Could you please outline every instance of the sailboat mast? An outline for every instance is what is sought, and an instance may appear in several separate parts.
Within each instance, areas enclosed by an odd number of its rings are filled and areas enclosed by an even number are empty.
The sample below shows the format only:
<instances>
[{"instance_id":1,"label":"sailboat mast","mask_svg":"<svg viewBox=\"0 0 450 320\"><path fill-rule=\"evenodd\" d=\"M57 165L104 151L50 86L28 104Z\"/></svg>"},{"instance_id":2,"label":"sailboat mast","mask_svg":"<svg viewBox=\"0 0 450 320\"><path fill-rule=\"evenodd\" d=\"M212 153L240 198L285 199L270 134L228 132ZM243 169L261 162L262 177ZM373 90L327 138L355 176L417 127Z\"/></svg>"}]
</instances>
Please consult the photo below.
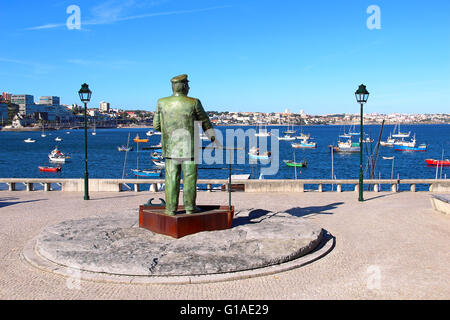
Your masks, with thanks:
<instances>
[{"instance_id":1,"label":"sailboat mast","mask_svg":"<svg viewBox=\"0 0 450 320\"><path fill-rule=\"evenodd\" d=\"M297 180L297 169L296 162L295 153L295 149L293 153L294 163L295 176L295 180Z\"/></svg>"},{"instance_id":2,"label":"sailboat mast","mask_svg":"<svg viewBox=\"0 0 450 320\"><path fill-rule=\"evenodd\" d=\"M125 173L126 164L127 156L129 146L129 142L130 134L129 132L128 137L127 144L127 148L125 154L124 164L123 169L122 179L124 179Z\"/></svg>"}]
</instances>

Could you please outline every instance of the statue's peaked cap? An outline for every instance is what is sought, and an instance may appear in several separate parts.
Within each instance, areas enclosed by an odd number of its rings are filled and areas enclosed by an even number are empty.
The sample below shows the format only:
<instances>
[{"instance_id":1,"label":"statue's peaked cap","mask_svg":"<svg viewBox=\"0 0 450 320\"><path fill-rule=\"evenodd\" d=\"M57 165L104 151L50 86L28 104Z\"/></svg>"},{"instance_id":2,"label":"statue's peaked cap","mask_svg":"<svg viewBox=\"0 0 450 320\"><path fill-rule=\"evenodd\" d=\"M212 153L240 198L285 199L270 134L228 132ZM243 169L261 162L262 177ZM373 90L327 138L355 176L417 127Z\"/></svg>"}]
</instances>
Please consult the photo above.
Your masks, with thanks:
<instances>
[{"instance_id":1,"label":"statue's peaked cap","mask_svg":"<svg viewBox=\"0 0 450 320\"><path fill-rule=\"evenodd\" d=\"M189 82L189 80L187 80L188 75L186 74L181 74L183 75L179 75L172 78L171 81L172 83L183 82Z\"/></svg>"}]
</instances>

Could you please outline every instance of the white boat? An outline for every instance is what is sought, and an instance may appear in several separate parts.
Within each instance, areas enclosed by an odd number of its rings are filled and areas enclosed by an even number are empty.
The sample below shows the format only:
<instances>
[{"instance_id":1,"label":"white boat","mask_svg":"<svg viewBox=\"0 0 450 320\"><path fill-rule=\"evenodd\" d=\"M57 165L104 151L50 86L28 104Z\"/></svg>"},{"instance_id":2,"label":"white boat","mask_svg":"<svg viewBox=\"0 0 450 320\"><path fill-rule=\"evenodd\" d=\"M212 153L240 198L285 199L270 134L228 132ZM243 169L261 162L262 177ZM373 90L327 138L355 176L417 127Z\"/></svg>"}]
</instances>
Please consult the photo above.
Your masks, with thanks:
<instances>
[{"instance_id":1,"label":"white boat","mask_svg":"<svg viewBox=\"0 0 450 320\"><path fill-rule=\"evenodd\" d=\"M403 139L394 143L394 146L400 146L413 148L416 147L416 140L415 135L411 141L406 141Z\"/></svg>"},{"instance_id":2,"label":"white boat","mask_svg":"<svg viewBox=\"0 0 450 320\"><path fill-rule=\"evenodd\" d=\"M41 137L46 137L45 131L43 126L42 130Z\"/></svg>"},{"instance_id":3,"label":"white boat","mask_svg":"<svg viewBox=\"0 0 450 320\"><path fill-rule=\"evenodd\" d=\"M59 137L57 137L56 136L55 141L62 141L63 139Z\"/></svg>"},{"instance_id":4,"label":"white boat","mask_svg":"<svg viewBox=\"0 0 450 320\"><path fill-rule=\"evenodd\" d=\"M384 141L380 141L380 145L383 146L393 146L396 141L397 140L393 139L391 135L386 139L388 140Z\"/></svg>"},{"instance_id":5,"label":"white boat","mask_svg":"<svg viewBox=\"0 0 450 320\"><path fill-rule=\"evenodd\" d=\"M156 166L161 167L165 167L165 162L161 160L157 160L153 159L152 161Z\"/></svg>"},{"instance_id":6,"label":"white boat","mask_svg":"<svg viewBox=\"0 0 450 320\"><path fill-rule=\"evenodd\" d=\"M346 142L338 141L338 146L332 146L334 145L329 146L334 152L353 153L360 152L360 143L358 142L352 142L351 138L350 140L349 138Z\"/></svg>"},{"instance_id":7,"label":"white boat","mask_svg":"<svg viewBox=\"0 0 450 320\"><path fill-rule=\"evenodd\" d=\"M406 138L410 137L410 133L412 132L405 133L402 133L400 130L400 122L398 125L398 130L396 134L395 131L395 127L396 129L397 125L395 125L394 130L394 134L392 134L392 137L395 138Z\"/></svg>"},{"instance_id":8,"label":"white boat","mask_svg":"<svg viewBox=\"0 0 450 320\"><path fill-rule=\"evenodd\" d=\"M96 134L96 128L95 117L94 119L94 125L93 132L91 134L95 136Z\"/></svg>"},{"instance_id":9,"label":"white boat","mask_svg":"<svg viewBox=\"0 0 450 320\"><path fill-rule=\"evenodd\" d=\"M146 132L147 137L148 136L151 136L155 134L153 130L150 130Z\"/></svg>"},{"instance_id":10,"label":"white boat","mask_svg":"<svg viewBox=\"0 0 450 320\"><path fill-rule=\"evenodd\" d=\"M292 141L296 139L296 138L288 134L287 134L282 137L278 137L278 140L288 141Z\"/></svg>"},{"instance_id":11,"label":"white boat","mask_svg":"<svg viewBox=\"0 0 450 320\"><path fill-rule=\"evenodd\" d=\"M37 141L30 138L28 138L23 141L27 143L33 143Z\"/></svg>"},{"instance_id":12,"label":"white boat","mask_svg":"<svg viewBox=\"0 0 450 320\"><path fill-rule=\"evenodd\" d=\"M48 156L50 161L52 162L59 163L63 163L66 161L67 157L67 156L60 151L56 146L55 149L51 151L49 155Z\"/></svg>"},{"instance_id":13,"label":"white boat","mask_svg":"<svg viewBox=\"0 0 450 320\"><path fill-rule=\"evenodd\" d=\"M294 127L293 123L291 128L291 124L288 124L288 130L284 131L285 135L294 135L296 132L296 130L294 130Z\"/></svg>"},{"instance_id":14,"label":"white boat","mask_svg":"<svg viewBox=\"0 0 450 320\"><path fill-rule=\"evenodd\" d=\"M259 148L254 147L250 149L248 155L249 153L249 157L253 159L270 159L271 155L271 152L269 151L262 154L259 152Z\"/></svg>"},{"instance_id":15,"label":"white boat","mask_svg":"<svg viewBox=\"0 0 450 320\"><path fill-rule=\"evenodd\" d=\"M294 137L298 140L308 140L310 138L310 134L307 134L301 133L300 136L298 136Z\"/></svg>"},{"instance_id":16,"label":"white boat","mask_svg":"<svg viewBox=\"0 0 450 320\"><path fill-rule=\"evenodd\" d=\"M118 146L118 151L122 152L122 151L126 152L134 150L133 149L133 147L132 146L128 146L122 145L123 146Z\"/></svg>"},{"instance_id":17,"label":"white boat","mask_svg":"<svg viewBox=\"0 0 450 320\"><path fill-rule=\"evenodd\" d=\"M352 136L356 136L360 135L360 132L356 132L355 129L355 124L353 124L350 128L348 133L346 134Z\"/></svg>"},{"instance_id":18,"label":"white boat","mask_svg":"<svg viewBox=\"0 0 450 320\"><path fill-rule=\"evenodd\" d=\"M255 136L260 137L268 137L272 134L266 130L268 129L266 128L264 128L264 130L262 125L260 125L258 131L255 135Z\"/></svg>"}]
</instances>

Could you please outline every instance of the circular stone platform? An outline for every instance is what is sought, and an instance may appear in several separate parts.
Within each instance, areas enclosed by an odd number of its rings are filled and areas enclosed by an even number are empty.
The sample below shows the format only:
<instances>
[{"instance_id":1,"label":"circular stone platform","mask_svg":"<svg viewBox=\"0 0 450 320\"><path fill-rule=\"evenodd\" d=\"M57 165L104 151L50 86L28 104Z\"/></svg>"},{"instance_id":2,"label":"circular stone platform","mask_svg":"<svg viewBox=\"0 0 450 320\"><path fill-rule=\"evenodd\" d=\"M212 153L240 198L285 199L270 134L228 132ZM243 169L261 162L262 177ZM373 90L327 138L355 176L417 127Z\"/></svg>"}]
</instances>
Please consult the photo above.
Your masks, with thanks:
<instances>
[{"instance_id":1,"label":"circular stone platform","mask_svg":"<svg viewBox=\"0 0 450 320\"><path fill-rule=\"evenodd\" d=\"M126 212L105 216L66 221L46 228L24 251L25 258L33 264L54 271L65 267L89 272L91 280L96 273L145 279L166 278L171 277L181 279L194 276L211 276L208 281L224 280L226 274L233 274L232 278L239 278L239 274L246 277L257 274L267 274L267 267L272 267L272 273L288 261L295 261L316 249L323 240L325 232L320 228L309 223L303 218L296 217L284 212L270 212L262 210L245 210L237 212L233 221L233 227L228 230L203 232L176 239L138 227L138 209ZM183 281L192 282L191 278ZM327 252L332 248L328 245ZM69 275L74 272L64 272Z\"/></svg>"}]
</instances>

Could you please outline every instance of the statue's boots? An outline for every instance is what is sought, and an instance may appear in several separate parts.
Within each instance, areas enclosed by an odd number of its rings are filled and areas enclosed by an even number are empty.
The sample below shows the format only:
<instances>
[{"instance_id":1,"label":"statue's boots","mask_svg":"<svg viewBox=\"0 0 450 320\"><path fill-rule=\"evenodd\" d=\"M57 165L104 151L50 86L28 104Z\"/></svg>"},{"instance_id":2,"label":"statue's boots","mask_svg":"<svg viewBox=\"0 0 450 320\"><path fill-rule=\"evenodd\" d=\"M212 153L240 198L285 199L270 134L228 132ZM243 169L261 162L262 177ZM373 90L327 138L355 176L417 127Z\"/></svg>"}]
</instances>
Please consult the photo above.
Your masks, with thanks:
<instances>
[{"instance_id":1,"label":"statue's boots","mask_svg":"<svg viewBox=\"0 0 450 320\"><path fill-rule=\"evenodd\" d=\"M186 214L192 214L197 213L203 211L200 208L195 206L193 209L186 209Z\"/></svg>"}]
</instances>

